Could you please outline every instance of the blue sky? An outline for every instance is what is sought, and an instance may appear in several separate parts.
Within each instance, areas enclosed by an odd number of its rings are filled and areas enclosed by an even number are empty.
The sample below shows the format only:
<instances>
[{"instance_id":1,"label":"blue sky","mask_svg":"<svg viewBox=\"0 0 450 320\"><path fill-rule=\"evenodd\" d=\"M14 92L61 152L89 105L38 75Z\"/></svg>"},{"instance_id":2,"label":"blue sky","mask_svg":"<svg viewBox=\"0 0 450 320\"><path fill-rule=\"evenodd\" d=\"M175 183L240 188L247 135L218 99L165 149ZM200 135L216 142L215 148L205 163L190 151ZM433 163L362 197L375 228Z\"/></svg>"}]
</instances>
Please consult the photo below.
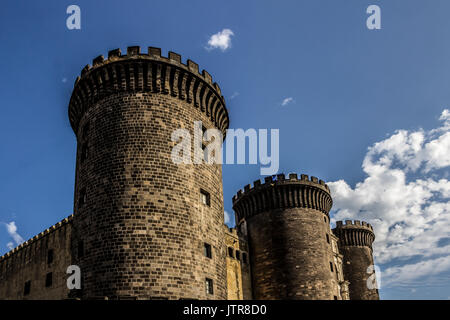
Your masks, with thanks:
<instances>
[{"instance_id":1,"label":"blue sky","mask_svg":"<svg viewBox=\"0 0 450 320\"><path fill-rule=\"evenodd\" d=\"M450 299L450 213L449 202L450 116L446 110L450 103L450 2L445 0L425 1L407 0L385 1L378 0L232 1L99 1L2 1L0 15L0 98L0 254L7 252L8 247L31 237L72 213L76 141L67 117L67 108L74 81L84 65L100 54L106 55L109 50L133 45L162 47L163 54L173 51L181 54L183 61L190 58L211 74L221 87L229 111L231 128L263 128L280 130L280 172L308 173L330 182L335 200L334 217L365 219L374 224L377 232L376 260L382 271L381 297L387 299ZM231 199L237 190L261 177L259 165L223 165L225 210L232 215ZM81 30L67 30L66 25L66 7L76 3L81 9ZM368 30L366 8L372 4L380 5L382 30ZM209 38L225 29L232 30L226 50L207 48Z\"/></svg>"}]
</instances>

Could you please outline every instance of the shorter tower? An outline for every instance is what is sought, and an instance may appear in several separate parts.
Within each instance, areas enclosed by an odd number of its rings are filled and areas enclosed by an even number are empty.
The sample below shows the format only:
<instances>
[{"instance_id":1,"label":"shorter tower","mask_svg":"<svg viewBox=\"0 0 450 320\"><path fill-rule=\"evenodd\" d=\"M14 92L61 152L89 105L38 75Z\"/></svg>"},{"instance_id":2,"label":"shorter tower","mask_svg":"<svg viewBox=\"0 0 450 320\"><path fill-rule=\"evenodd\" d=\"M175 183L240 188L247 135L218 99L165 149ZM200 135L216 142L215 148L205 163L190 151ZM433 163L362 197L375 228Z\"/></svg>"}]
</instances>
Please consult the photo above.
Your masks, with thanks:
<instances>
[{"instance_id":1,"label":"shorter tower","mask_svg":"<svg viewBox=\"0 0 450 320\"><path fill-rule=\"evenodd\" d=\"M331 242L331 231L329 223L329 211L333 205L328 186L321 180L302 174L299 180L297 174L290 174L288 179L284 174L278 174L275 179L270 176L265 178L264 183L259 180L255 181L253 189L249 184L233 198L233 208L236 213L237 228L247 235L252 273L253 299L314 299L327 300L340 299L339 282Z\"/></svg>"},{"instance_id":2,"label":"shorter tower","mask_svg":"<svg viewBox=\"0 0 450 320\"><path fill-rule=\"evenodd\" d=\"M344 224L342 221L337 221L335 230L333 229L334 234L339 238L339 252L344 255L343 264L344 278L350 282L349 287L350 300L379 300L379 294L376 286L373 253L372 244L375 238L372 226L366 222L346 220Z\"/></svg>"}]
</instances>

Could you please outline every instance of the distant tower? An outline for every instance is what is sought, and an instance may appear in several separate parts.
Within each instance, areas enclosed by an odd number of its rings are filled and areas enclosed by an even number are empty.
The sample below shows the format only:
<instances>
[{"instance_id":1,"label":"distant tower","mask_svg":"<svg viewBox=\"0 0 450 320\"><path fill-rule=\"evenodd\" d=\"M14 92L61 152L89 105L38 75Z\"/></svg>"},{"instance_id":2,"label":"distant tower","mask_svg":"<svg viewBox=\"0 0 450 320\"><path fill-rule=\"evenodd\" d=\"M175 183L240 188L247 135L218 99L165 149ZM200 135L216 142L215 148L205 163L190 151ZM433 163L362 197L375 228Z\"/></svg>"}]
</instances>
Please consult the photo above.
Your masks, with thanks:
<instances>
[{"instance_id":1,"label":"distant tower","mask_svg":"<svg viewBox=\"0 0 450 320\"><path fill-rule=\"evenodd\" d=\"M154 299L226 299L226 270L225 263L222 170L221 165L195 164L174 164L171 159L172 147L179 142L171 142L171 134L175 129L185 128L194 136L194 121L202 121L204 129L217 128L225 134L229 121L227 110L219 87L206 71L199 73L198 65L190 60L183 64L179 55L170 51L167 58L161 56L161 49L149 47L148 54L141 53L139 47L129 47L125 56L118 49L110 51L106 60L101 56L93 60L93 66L86 66L76 80L69 106L69 119L77 138L77 151L72 250L74 263L81 267L82 279L81 298Z\"/></svg>"},{"instance_id":2,"label":"distant tower","mask_svg":"<svg viewBox=\"0 0 450 320\"><path fill-rule=\"evenodd\" d=\"M350 282L349 287L350 300L379 300L379 294L376 288L376 282L371 280L375 277L374 262L372 251L372 244L375 238L372 226L365 222L346 220L345 224L341 221L336 222L336 228L332 230L339 239L339 251L343 256L343 269L345 279ZM368 280L373 286L369 289Z\"/></svg>"},{"instance_id":3,"label":"distant tower","mask_svg":"<svg viewBox=\"0 0 450 320\"><path fill-rule=\"evenodd\" d=\"M283 174L279 174L274 181L272 177L266 177L263 184L258 180L254 182L254 188L248 185L233 198L233 208L236 213L237 226L243 233L247 233L252 273L253 299L339 299L340 291L337 273L331 241L331 231L329 223L329 212L332 206L332 200L328 186L322 181L312 176L310 181L307 175L302 175L300 180L296 174L290 174L287 180Z\"/></svg>"}]
</instances>

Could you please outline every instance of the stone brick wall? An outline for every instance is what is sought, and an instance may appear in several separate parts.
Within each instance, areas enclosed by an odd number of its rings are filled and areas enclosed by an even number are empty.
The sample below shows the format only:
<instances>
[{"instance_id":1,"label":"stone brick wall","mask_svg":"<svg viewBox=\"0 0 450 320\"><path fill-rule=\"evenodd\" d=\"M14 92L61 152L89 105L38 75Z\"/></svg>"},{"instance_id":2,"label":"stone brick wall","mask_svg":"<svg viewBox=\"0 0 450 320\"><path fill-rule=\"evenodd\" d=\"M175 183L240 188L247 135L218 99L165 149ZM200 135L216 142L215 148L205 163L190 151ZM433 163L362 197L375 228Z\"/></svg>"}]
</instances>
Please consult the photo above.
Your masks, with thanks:
<instances>
[{"instance_id":1,"label":"stone brick wall","mask_svg":"<svg viewBox=\"0 0 450 320\"><path fill-rule=\"evenodd\" d=\"M83 288L80 294L82 298L102 298L173 299L225 299L227 294L224 239L223 194L221 165L195 164L174 164L171 158L172 147L177 143L171 141L171 133L185 127L194 138L194 121L201 121L206 129L219 128L224 134L228 124L228 117L219 88L205 71L199 75L197 65L191 61L183 66L180 56L170 52L169 58L161 57L159 49L149 48L149 54L141 54L138 47L130 47L124 57L118 50L110 51L108 60L96 58L92 67L85 68L76 83L69 108L69 115L78 143L74 212L73 259L81 267ZM204 257L204 242L212 246L212 259ZM201 189L210 194L210 205L201 202ZM213 280L213 294L206 293L206 278ZM83 254L78 256L78 245L83 246Z\"/></svg>"},{"instance_id":2,"label":"stone brick wall","mask_svg":"<svg viewBox=\"0 0 450 320\"><path fill-rule=\"evenodd\" d=\"M227 300L248 300L252 299L251 276L247 242L243 235L238 233L238 231L234 228L230 229L225 225L225 242L227 250L226 253L227 282Z\"/></svg>"},{"instance_id":3,"label":"stone brick wall","mask_svg":"<svg viewBox=\"0 0 450 320\"><path fill-rule=\"evenodd\" d=\"M68 275L66 273L67 267L71 265L70 242L72 226L72 215L64 220L17 247L12 251L0 258L0 299L44 299L48 300L57 299L67 299L69 291L66 284ZM27 295L24 291L26 282L30 282L30 289ZM46 284L46 277L51 272L51 285ZM50 249L53 251L52 258L49 262L48 258Z\"/></svg>"},{"instance_id":4,"label":"stone brick wall","mask_svg":"<svg viewBox=\"0 0 450 320\"><path fill-rule=\"evenodd\" d=\"M330 266L334 260L334 256L331 245L327 240L326 235L331 233L328 214L332 204L328 188L323 181L319 181L313 176L310 181L307 175L302 175L300 180L296 174L290 174L289 179L285 179L284 175L278 175L275 181L271 177L267 177L262 185L259 180L255 181L253 189L249 184L233 198L233 207L237 214L238 224L247 223L248 239L252 270L253 288L254 299L334 299L339 297L339 289L337 285L337 276L335 268Z\"/></svg>"},{"instance_id":5,"label":"stone brick wall","mask_svg":"<svg viewBox=\"0 0 450 320\"><path fill-rule=\"evenodd\" d=\"M225 135L230 121L220 89L205 70L200 73L197 64L189 60L184 65L179 54L169 52L168 58L162 57L160 49L150 47L145 55L137 47L129 47L125 56L118 50L111 50L106 61L102 55L94 59L93 66L86 66L76 81L69 107L69 119L77 139L74 215L53 226L0 258L0 299L64 299L69 298L102 299L349 299L378 299L378 291L367 289L367 267L373 265L372 244L374 237L372 227L366 223L338 222L333 236L330 229L329 213L332 203L328 186L321 180L303 175L290 174L287 180L283 174L248 185L233 198L233 208L236 213L237 228L229 230L224 224L222 165L196 164L174 164L171 158L172 149L179 141L173 142L170 137L175 130L185 128L194 138L194 121L202 121L204 129L217 128ZM66 285L68 265L81 266L82 289L69 291ZM206 284L212 281L212 291L206 291ZM46 285L46 277L51 273L52 282ZM53 250L53 261L48 260L49 250ZM211 246L211 255L206 254L205 246ZM25 295L25 283L32 284ZM194 155L193 142L190 149Z\"/></svg>"},{"instance_id":6,"label":"stone brick wall","mask_svg":"<svg viewBox=\"0 0 450 320\"><path fill-rule=\"evenodd\" d=\"M339 250L343 255L343 265L344 277L349 283L349 294L351 300L379 300L379 294L377 289L368 287L367 280L372 274L367 272L369 267L374 265L372 250L372 244L375 238L372 226L364 222L347 220L345 224L341 221L336 222L336 228L332 230L339 239Z\"/></svg>"}]
</instances>

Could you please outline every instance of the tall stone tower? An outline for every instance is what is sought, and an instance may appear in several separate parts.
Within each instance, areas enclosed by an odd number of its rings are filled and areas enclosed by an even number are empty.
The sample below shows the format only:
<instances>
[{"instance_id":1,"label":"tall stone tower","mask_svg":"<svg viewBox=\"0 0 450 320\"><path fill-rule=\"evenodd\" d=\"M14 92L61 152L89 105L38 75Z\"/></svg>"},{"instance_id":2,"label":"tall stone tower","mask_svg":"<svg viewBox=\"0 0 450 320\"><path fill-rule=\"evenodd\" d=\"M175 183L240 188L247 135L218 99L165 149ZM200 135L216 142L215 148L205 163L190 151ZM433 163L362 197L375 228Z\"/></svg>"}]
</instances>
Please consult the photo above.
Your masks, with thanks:
<instances>
[{"instance_id":1,"label":"tall stone tower","mask_svg":"<svg viewBox=\"0 0 450 320\"><path fill-rule=\"evenodd\" d=\"M349 287L350 300L379 300L379 294L376 288L374 278L375 276L373 267L374 263L372 252L372 244L375 238L372 226L365 222L346 220L345 224L341 221L337 221L335 230L333 229L334 234L339 238L338 244L340 253L343 253L343 269L345 279L350 282ZM368 279L371 284L371 288L369 288Z\"/></svg>"},{"instance_id":2,"label":"tall stone tower","mask_svg":"<svg viewBox=\"0 0 450 320\"><path fill-rule=\"evenodd\" d=\"M233 198L233 208L236 213L236 220L241 232L247 233L252 274L253 298L258 299L336 299L340 296L338 278L330 236L329 212L332 206L332 199L327 185L321 180L302 174L299 180L297 174L290 174L288 179L281 173L275 177L266 177L263 184L258 180L254 182L253 189L249 184Z\"/></svg>"},{"instance_id":3,"label":"tall stone tower","mask_svg":"<svg viewBox=\"0 0 450 320\"><path fill-rule=\"evenodd\" d=\"M77 138L77 150L72 249L74 264L80 265L82 277L82 289L79 293L82 298L155 299L226 299L226 271L224 262L223 193L221 165L197 164L174 164L171 158L172 147L179 142L170 140L175 129L185 128L194 136L194 121L202 121L203 129L216 128L225 134L229 120L224 100L219 87L206 71L199 73L198 65L190 60L183 64L179 55L170 51L167 58L161 56L161 49L149 47L148 53L141 53L139 47L128 47L126 56L118 49L110 51L107 60L102 56L95 58L92 66L86 66L76 80L69 106L69 119ZM205 254L207 245L210 250Z\"/></svg>"}]
</instances>

